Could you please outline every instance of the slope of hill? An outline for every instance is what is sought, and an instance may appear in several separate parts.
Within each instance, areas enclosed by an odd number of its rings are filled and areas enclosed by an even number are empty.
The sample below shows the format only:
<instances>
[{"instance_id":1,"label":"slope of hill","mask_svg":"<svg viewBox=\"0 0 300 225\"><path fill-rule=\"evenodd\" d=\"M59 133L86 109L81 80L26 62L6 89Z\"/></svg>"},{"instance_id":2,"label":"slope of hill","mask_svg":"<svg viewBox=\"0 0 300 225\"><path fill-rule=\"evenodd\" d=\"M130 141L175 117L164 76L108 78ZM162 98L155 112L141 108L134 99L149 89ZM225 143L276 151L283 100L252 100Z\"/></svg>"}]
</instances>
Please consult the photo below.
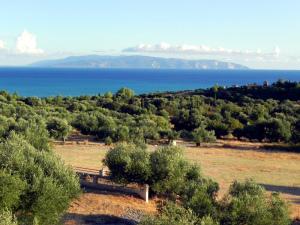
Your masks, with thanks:
<instances>
[{"instance_id":1,"label":"slope of hill","mask_svg":"<svg viewBox=\"0 0 300 225\"><path fill-rule=\"evenodd\" d=\"M53 60L40 61L32 64L29 66L40 67L47 67L70 68L112 68L153 69L204 69L219 70L248 69L247 67L239 64L225 62L214 60L191 60L171 58L166 58L143 56L109 56L91 55L86 56L73 56L61 59Z\"/></svg>"}]
</instances>

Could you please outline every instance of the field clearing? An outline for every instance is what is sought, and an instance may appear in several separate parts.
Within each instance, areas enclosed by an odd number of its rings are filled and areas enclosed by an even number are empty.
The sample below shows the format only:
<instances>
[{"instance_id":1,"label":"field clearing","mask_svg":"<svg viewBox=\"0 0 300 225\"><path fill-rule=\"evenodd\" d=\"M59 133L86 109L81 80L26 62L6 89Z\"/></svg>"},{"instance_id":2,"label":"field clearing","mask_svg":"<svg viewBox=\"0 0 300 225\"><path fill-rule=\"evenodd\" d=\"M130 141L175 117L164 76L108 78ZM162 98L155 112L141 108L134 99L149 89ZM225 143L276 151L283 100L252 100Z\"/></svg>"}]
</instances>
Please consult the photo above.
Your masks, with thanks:
<instances>
[{"instance_id":1,"label":"field clearing","mask_svg":"<svg viewBox=\"0 0 300 225\"><path fill-rule=\"evenodd\" d=\"M183 142L177 144L185 147L184 153L187 159L192 162L200 164L204 175L211 177L219 183L221 188L220 197L226 192L231 182L235 180L243 180L250 178L261 184L265 185L267 190L282 192L282 196L291 203L293 217L300 216L300 154L285 152L277 152L263 151L258 149L260 144L256 143L246 143L234 141L219 141L218 144L200 147L196 147L192 144ZM79 144L75 144L70 141L65 144L55 144L54 148L58 155L60 155L66 163L76 168L86 168L99 170L102 166L102 160L109 147L101 143L90 142ZM148 146L152 149L156 146Z\"/></svg>"}]
</instances>

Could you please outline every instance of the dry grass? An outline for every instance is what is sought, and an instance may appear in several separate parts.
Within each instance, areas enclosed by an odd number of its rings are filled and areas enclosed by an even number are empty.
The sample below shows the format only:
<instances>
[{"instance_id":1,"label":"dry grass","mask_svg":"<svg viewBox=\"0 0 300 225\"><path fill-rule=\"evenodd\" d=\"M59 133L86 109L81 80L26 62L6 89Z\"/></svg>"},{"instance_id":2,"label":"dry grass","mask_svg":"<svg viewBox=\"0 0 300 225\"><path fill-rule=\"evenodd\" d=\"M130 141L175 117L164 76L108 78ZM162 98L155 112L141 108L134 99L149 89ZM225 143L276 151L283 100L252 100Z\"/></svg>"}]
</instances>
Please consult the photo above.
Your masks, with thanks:
<instances>
[{"instance_id":1,"label":"dry grass","mask_svg":"<svg viewBox=\"0 0 300 225\"><path fill-rule=\"evenodd\" d=\"M253 179L258 183L266 185L266 188L275 191L280 191L283 197L290 202L293 216L300 216L300 154L294 153L262 151L257 149L258 144L233 142L229 144L233 147L200 147L187 147L185 151L186 158L191 161L200 164L204 174L215 179L220 185L221 190L220 195L224 194L227 190L232 181L237 180L242 181L246 179Z\"/></svg>"},{"instance_id":2,"label":"dry grass","mask_svg":"<svg viewBox=\"0 0 300 225\"><path fill-rule=\"evenodd\" d=\"M185 157L192 162L200 164L204 174L214 179L220 184L221 190L221 195L226 192L230 183L235 180L244 180L252 177L256 182L267 185L274 190L278 190L282 192L282 196L290 202L292 207L293 216L300 216L300 154L295 153L262 151L257 148L262 144L256 143L245 143L233 141L224 141L214 145L203 147L194 147L192 144L183 142L178 144L185 146ZM82 167L99 170L102 166L102 160L109 147L102 144L89 142L81 145L68 143L64 145L55 144L55 151L64 159L66 163L75 167ZM84 205L86 201L90 202L92 200L87 200L88 196L83 195L79 203ZM82 208L86 208L86 213L90 210L87 206ZM126 203L133 204L131 200ZM111 201L112 205L116 200Z\"/></svg>"},{"instance_id":3,"label":"dry grass","mask_svg":"<svg viewBox=\"0 0 300 225\"><path fill-rule=\"evenodd\" d=\"M81 167L98 170L102 167L102 160L105 156L106 152L109 148L110 147L103 145L105 144L91 142L78 144L70 142L66 142L65 144L61 143L58 143L54 145L54 149L57 154L64 160L66 164L70 165L73 167Z\"/></svg>"},{"instance_id":4,"label":"dry grass","mask_svg":"<svg viewBox=\"0 0 300 225\"><path fill-rule=\"evenodd\" d=\"M128 210L133 211L140 211L146 214L153 214L156 210L156 206L155 201L151 201L147 204L142 200L132 196L127 196L123 195L104 192L92 193L94 192L87 192L89 193L82 194L80 198L72 203L65 218L65 225L76 225L93 224L97 221L103 221L106 217L117 218L121 218L128 213ZM87 220L94 220L93 223L87 223ZM117 220L114 220L115 224ZM96 224L102 224L101 222Z\"/></svg>"}]
</instances>

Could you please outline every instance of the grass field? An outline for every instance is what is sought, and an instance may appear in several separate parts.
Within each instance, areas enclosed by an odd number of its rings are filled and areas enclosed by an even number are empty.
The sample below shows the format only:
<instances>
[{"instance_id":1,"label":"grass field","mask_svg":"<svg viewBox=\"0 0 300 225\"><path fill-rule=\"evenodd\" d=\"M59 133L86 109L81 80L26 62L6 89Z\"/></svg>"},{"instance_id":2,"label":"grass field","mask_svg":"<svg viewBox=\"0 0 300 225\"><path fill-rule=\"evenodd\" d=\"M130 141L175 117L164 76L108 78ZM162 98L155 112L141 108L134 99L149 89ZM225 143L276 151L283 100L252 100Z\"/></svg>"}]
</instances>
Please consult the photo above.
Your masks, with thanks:
<instances>
[{"instance_id":1,"label":"grass field","mask_svg":"<svg viewBox=\"0 0 300 225\"><path fill-rule=\"evenodd\" d=\"M221 189L220 194L224 194L232 181L237 180L241 181L250 178L261 184L265 185L267 190L276 191L280 191L283 197L291 203L292 212L293 216L300 216L300 154L295 153L263 151L258 148L261 144L257 143L245 143L233 141L223 141L210 146L200 147L195 147L189 143L182 142L177 144L185 147L184 153L187 159L192 162L200 164L204 174L213 178L220 184ZM66 163L76 168L86 168L99 170L102 166L102 161L106 152L110 148L102 144L91 142L87 143L77 144L67 142L66 144L54 144L55 151L64 159ZM152 149L156 146L150 146Z\"/></svg>"}]
</instances>

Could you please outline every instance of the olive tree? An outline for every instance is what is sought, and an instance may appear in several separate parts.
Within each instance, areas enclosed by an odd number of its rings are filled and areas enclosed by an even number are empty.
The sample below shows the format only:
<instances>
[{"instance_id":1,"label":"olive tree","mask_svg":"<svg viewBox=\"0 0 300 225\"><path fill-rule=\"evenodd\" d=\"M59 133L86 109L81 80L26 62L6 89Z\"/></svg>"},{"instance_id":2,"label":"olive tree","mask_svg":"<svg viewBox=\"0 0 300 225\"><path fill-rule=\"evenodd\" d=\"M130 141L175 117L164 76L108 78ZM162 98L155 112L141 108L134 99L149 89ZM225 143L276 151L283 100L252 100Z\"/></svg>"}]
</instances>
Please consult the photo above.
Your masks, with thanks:
<instances>
[{"instance_id":1,"label":"olive tree","mask_svg":"<svg viewBox=\"0 0 300 225\"><path fill-rule=\"evenodd\" d=\"M215 134L214 131L210 131L206 130L205 126L201 126L197 128L192 132L193 139L197 146L200 146L202 142L203 143L215 142L216 140Z\"/></svg>"},{"instance_id":2,"label":"olive tree","mask_svg":"<svg viewBox=\"0 0 300 225\"><path fill-rule=\"evenodd\" d=\"M57 139L59 139L65 141L66 139L69 135L72 129L72 127L68 124L67 120L58 118L56 117L51 117L47 122L47 129L50 135L50 137Z\"/></svg>"},{"instance_id":3,"label":"olive tree","mask_svg":"<svg viewBox=\"0 0 300 225\"><path fill-rule=\"evenodd\" d=\"M225 225L229 224L236 225L244 224L267 225L289 225L291 222L289 217L289 213L287 205L279 196L278 194L274 193L270 196L266 194L264 189L260 186L251 181L247 181L244 183L234 182L231 186L229 190L229 194L224 198L221 204L220 221L221 225Z\"/></svg>"},{"instance_id":4,"label":"olive tree","mask_svg":"<svg viewBox=\"0 0 300 225\"><path fill-rule=\"evenodd\" d=\"M151 154L150 159L152 175L149 181L151 185L152 190L159 194L172 195L180 192L185 184L187 172L189 171L189 165L183 156L183 152L181 148L173 146L164 146L159 148Z\"/></svg>"},{"instance_id":5,"label":"olive tree","mask_svg":"<svg viewBox=\"0 0 300 225\"><path fill-rule=\"evenodd\" d=\"M124 143L120 143L113 148L108 151L104 160L104 164L110 169L111 173L112 179L118 182L125 183L135 182L141 184L145 184L148 180L151 175L151 170L149 158L150 156L146 150L144 146Z\"/></svg>"},{"instance_id":6,"label":"olive tree","mask_svg":"<svg viewBox=\"0 0 300 225\"><path fill-rule=\"evenodd\" d=\"M5 207L14 214L16 215L20 224L29 225L35 224L40 225L53 225L58 223L60 218L68 207L71 200L77 196L80 190L79 180L71 168L67 167L50 151L39 151L26 141L23 136L12 133L5 142L0 144L0 187L1 207Z\"/></svg>"},{"instance_id":7,"label":"olive tree","mask_svg":"<svg viewBox=\"0 0 300 225\"><path fill-rule=\"evenodd\" d=\"M138 224L141 225L200 225L199 219L197 217L193 212L192 210L186 209L176 204L169 202L161 208L159 210L159 215L157 216L148 216L142 219L142 221Z\"/></svg>"}]
</instances>

